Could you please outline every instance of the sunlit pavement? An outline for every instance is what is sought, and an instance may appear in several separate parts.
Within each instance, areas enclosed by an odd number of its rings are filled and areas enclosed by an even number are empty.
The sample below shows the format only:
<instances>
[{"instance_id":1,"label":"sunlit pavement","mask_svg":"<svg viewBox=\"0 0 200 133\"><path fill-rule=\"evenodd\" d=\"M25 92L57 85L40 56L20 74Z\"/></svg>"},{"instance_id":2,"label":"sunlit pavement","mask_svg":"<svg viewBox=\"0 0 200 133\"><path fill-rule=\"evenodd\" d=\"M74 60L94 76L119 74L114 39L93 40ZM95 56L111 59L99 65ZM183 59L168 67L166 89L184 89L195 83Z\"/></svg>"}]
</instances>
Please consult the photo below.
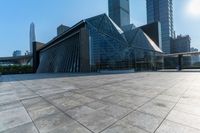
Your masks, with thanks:
<instances>
[{"instance_id":1,"label":"sunlit pavement","mask_svg":"<svg viewBox=\"0 0 200 133\"><path fill-rule=\"evenodd\" d=\"M14 76L14 75L0 77L0 133L89 133L93 132L96 133L100 132L105 133L184 133L200 133L200 73L196 72L183 72L179 73L175 72L153 72L151 73L112 74L106 75L89 74L91 75L53 74L21 75Z\"/></svg>"}]
</instances>

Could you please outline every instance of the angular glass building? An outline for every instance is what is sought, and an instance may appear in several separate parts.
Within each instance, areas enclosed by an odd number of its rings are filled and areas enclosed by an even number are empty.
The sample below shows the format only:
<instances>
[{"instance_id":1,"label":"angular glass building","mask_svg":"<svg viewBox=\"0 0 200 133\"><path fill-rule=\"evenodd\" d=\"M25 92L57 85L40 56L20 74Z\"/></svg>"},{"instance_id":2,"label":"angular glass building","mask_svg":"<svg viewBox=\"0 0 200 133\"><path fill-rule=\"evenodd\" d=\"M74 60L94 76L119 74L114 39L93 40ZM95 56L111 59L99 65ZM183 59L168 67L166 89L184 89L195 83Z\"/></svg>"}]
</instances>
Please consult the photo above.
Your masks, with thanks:
<instances>
[{"instance_id":1,"label":"angular glass building","mask_svg":"<svg viewBox=\"0 0 200 133\"><path fill-rule=\"evenodd\" d=\"M174 34L173 17L173 0L146 0L147 14L147 23L149 24L155 22L160 21L161 25L162 37L162 48L163 52L168 53L172 52L171 51L171 41L173 37L174 39Z\"/></svg>"},{"instance_id":2,"label":"angular glass building","mask_svg":"<svg viewBox=\"0 0 200 133\"><path fill-rule=\"evenodd\" d=\"M103 70L115 70L134 69L138 71L159 69L162 65L163 61L161 56L162 52L156 44L152 41L148 35L143 32L140 28L132 28L128 30L124 31L111 20L106 14L102 14L94 17L83 20L78 23L72 27L65 32L55 38L48 43L43 48L36 52L36 59L38 59L37 70L38 73L56 72L97 72Z\"/></svg>"}]
</instances>

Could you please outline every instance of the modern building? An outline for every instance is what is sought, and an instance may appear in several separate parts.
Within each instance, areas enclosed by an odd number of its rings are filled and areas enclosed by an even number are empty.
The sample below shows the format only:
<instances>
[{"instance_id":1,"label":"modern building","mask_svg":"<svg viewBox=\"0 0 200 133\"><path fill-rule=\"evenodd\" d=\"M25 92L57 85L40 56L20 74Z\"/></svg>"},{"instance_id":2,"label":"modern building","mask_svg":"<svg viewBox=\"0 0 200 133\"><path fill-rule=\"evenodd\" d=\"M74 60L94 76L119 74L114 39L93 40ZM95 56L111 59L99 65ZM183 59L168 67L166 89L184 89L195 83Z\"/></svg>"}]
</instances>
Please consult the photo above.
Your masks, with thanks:
<instances>
[{"instance_id":1,"label":"modern building","mask_svg":"<svg viewBox=\"0 0 200 133\"><path fill-rule=\"evenodd\" d=\"M19 50L15 50L13 53L13 57L21 56L21 51Z\"/></svg>"},{"instance_id":2,"label":"modern building","mask_svg":"<svg viewBox=\"0 0 200 133\"><path fill-rule=\"evenodd\" d=\"M69 29L71 27L66 26L62 24L63 25L60 25L57 29L57 35L60 35Z\"/></svg>"},{"instance_id":3,"label":"modern building","mask_svg":"<svg viewBox=\"0 0 200 133\"><path fill-rule=\"evenodd\" d=\"M184 36L180 35L175 38L173 40L171 44L171 53L175 54L178 53L189 53L190 51L190 49L191 39L189 35ZM192 60L191 56L187 55L186 56L182 56L181 63L182 61L182 67L185 68L189 68L191 65Z\"/></svg>"},{"instance_id":4,"label":"modern building","mask_svg":"<svg viewBox=\"0 0 200 133\"><path fill-rule=\"evenodd\" d=\"M76 24L59 36L53 39L49 42L42 48L38 50L34 53L34 65L37 69L37 73L60 72L97 72L103 70L114 70L133 69L137 71L150 70L158 69L163 64L162 56L162 52L160 49L142 29L138 28L133 28L129 30L124 31L111 20L106 14L102 14L94 17L83 20Z\"/></svg>"},{"instance_id":5,"label":"modern building","mask_svg":"<svg viewBox=\"0 0 200 133\"><path fill-rule=\"evenodd\" d=\"M30 41L30 52L32 55L33 49L32 50L33 46L32 45L34 44L32 43L36 41L35 31L35 27L34 23L31 23L30 26L30 31L29 35L30 39L29 37Z\"/></svg>"},{"instance_id":6,"label":"modern building","mask_svg":"<svg viewBox=\"0 0 200 133\"><path fill-rule=\"evenodd\" d=\"M191 47L190 50L192 52L198 52L199 50L197 48Z\"/></svg>"},{"instance_id":7,"label":"modern building","mask_svg":"<svg viewBox=\"0 0 200 133\"><path fill-rule=\"evenodd\" d=\"M148 24L159 21L161 23L162 41L162 49L164 53L171 53L171 47L170 49L172 39L174 38L174 33L173 16L173 1L171 0L146 0L147 14L147 22Z\"/></svg>"},{"instance_id":8,"label":"modern building","mask_svg":"<svg viewBox=\"0 0 200 133\"><path fill-rule=\"evenodd\" d=\"M129 0L108 0L108 1L109 17L120 27L122 27L130 24L130 7Z\"/></svg>"},{"instance_id":9,"label":"modern building","mask_svg":"<svg viewBox=\"0 0 200 133\"><path fill-rule=\"evenodd\" d=\"M193 55L192 58L192 63L191 61L192 65L195 65L199 66L200 62L200 56L198 55ZM190 51L193 52L198 52L199 50L197 48L191 47Z\"/></svg>"},{"instance_id":10,"label":"modern building","mask_svg":"<svg viewBox=\"0 0 200 133\"><path fill-rule=\"evenodd\" d=\"M179 53L190 52L191 39L189 35L184 36L180 35L178 36L174 39L173 38L173 43L170 45L172 45L171 48L172 53Z\"/></svg>"}]
</instances>

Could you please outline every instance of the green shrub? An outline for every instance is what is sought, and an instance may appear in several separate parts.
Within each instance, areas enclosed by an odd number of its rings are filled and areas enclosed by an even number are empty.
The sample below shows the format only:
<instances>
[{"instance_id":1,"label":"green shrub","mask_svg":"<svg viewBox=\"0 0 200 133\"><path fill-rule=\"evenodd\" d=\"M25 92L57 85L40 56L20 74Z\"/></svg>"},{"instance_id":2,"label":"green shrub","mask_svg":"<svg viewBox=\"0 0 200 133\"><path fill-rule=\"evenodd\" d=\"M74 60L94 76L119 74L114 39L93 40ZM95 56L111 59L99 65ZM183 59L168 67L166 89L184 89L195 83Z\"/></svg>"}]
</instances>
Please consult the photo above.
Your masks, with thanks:
<instances>
[{"instance_id":1,"label":"green shrub","mask_svg":"<svg viewBox=\"0 0 200 133\"><path fill-rule=\"evenodd\" d=\"M0 73L4 75L9 74L22 74L33 73L33 71L32 66L28 65L12 65L8 66L0 66Z\"/></svg>"}]
</instances>

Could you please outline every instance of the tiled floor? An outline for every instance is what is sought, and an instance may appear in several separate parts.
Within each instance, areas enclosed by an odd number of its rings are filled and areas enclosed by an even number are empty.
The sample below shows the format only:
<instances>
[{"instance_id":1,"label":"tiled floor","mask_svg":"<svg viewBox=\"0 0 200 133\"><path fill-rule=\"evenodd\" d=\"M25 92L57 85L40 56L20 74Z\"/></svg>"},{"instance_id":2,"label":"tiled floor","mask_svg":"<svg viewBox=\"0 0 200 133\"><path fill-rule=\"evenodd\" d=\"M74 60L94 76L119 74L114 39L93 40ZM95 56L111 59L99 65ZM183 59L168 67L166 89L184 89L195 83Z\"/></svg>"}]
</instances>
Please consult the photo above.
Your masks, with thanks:
<instances>
[{"instance_id":1,"label":"tiled floor","mask_svg":"<svg viewBox=\"0 0 200 133\"><path fill-rule=\"evenodd\" d=\"M87 74L78 75L74 74L45 74L23 75L18 75L0 76L0 133L100 133L98 132L107 133L200 133L200 73L196 72L157 72L153 73L147 73L113 74L106 75L92 74L85 75Z\"/></svg>"}]
</instances>

